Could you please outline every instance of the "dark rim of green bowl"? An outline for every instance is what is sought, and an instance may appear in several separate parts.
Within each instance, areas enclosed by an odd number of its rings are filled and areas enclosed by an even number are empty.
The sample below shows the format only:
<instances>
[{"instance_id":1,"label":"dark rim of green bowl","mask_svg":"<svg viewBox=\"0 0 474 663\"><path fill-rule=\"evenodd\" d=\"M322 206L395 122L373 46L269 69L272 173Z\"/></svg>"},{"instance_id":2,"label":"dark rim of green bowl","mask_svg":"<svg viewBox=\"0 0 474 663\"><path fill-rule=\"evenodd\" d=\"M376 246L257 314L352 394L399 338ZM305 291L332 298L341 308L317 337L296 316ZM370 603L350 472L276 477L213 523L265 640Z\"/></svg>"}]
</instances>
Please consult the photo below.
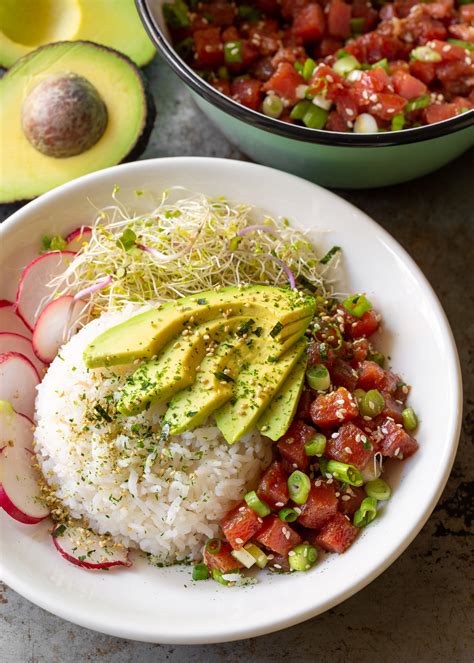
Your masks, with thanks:
<instances>
[{"instance_id":1,"label":"dark rim of green bowl","mask_svg":"<svg viewBox=\"0 0 474 663\"><path fill-rule=\"evenodd\" d=\"M183 81L206 101L228 114L250 125L289 139L320 144L345 147L385 147L413 143L438 138L474 126L474 109L447 120L430 125L393 132L383 132L375 134L362 134L333 132L308 128L283 122L247 108L216 90L189 67L179 56L169 43L156 21L150 9L148 0L135 0L138 10L148 34L162 56Z\"/></svg>"}]
</instances>

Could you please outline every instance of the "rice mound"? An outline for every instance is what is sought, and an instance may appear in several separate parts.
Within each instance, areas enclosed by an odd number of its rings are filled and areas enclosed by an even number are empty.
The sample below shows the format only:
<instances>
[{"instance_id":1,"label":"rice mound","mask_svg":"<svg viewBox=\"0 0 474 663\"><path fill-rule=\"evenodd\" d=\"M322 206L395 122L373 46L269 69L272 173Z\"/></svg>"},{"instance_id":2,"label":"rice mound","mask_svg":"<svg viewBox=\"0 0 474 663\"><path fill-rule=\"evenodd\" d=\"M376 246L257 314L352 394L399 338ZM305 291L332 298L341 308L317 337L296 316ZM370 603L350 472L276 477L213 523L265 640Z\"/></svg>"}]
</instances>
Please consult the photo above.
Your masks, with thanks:
<instances>
[{"instance_id":1,"label":"rice mound","mask_svg":"<svg viewBox=\"0 0 474 663\"><path fill-rule=\"evenodd\" d=\"M111 411L124 377L137 367L114 367L106 369L87 369L83 361L83 350L88 343L104 330L124 320L138 309L129 309L118 313L107 313L89 323L62 348L38 388L36 410L35 451L45 479L74 518L85 517L94 531L100 534L110 533L116 541L155 555L157 561L166 563L198 557L204 541L218 533L218 521L256 482L262 470L271 461L271 444L255 431L230 447L211 419L203 427L160 441L160 418L166 408L156 404L140 415L129 417L113 414L111 423L103 419L103 412Z\"/></svg>"}]
</instances>

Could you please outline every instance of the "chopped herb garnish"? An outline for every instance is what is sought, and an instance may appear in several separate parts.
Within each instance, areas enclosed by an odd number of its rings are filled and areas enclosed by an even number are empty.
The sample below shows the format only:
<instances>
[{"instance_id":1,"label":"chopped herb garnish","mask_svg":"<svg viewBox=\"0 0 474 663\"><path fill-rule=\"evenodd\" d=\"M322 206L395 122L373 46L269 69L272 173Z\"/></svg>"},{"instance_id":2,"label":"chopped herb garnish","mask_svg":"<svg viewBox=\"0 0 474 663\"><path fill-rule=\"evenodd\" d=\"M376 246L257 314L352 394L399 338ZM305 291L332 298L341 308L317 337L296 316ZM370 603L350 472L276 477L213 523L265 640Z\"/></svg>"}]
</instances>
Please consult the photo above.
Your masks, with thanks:
<instances>
[{"instance_id":1,"label":"chopped herb garnish","mask_svg":"<svg viewBox=\"0 0 474 663\"><path fill-rule=\"evenodd\" d=\"M200 305L205 305L207 304L207 300L204 298L201 298L197 299L197 304Z\"/></svg>"},{"instance_id":2,"label":"chopped herb garnish","mask_svg":"<svg viewBox=\"0 0 474 663\"><path fill-rule=\"evenodd\" d=\"M326 255L322 257L319 261L322 264L327 264L333 257L336 253L342 250L341 247L337 246L333 246L326 254Z\"/></svg>"},{"instance_id":3,"label":"chopped herb garnish","mask_svg":"<svg viewBox=\"0 0 474 663\"><path fill-rule=\"evenodd\" d=\"M237 336L241 337L249 332L252 327L255 323L255 320L251 319L250 319L244 323L242 323L239 327L236 332Z\"/></svg>"},{"instance_id":4,"label":"chopped herb garnish","mask_svg":"<svg viewBox=\"0 0 474 663\"><path fill-rule=\"evenodd\" d=\"M270 332L270 336L273 338L275 338L280 332L283 328L283 326L279 321L272 329Z\"/></svg>"},{"instance_id":5,"label":"chopped herb garnish","mask_svg":"<svg viewBox=\"0 0 474 663\"><path fill-rule=\"evenodd\" d=\"M230 382L235 382L235 380L230 376L225 373L220 371L216 371L214 374L217 379L221 381Z\"/></svg>"},{"instance_id":6,"label":"chopped herb garnish","mask_svg":"<svg viewBox=\"0 0 474 663\"><path fill-rule=\"evenodd\" d=\"M112 422L112 418L109 414L100 404L95 404L94 409L103 419L109 423Z\"/></svg>"},{"instance_id":7,"label":"chopped herb garnish","mask_svg":"<svg viewBox=\"0 0 474 663\"><path fill-rule=\"evenodd\" d=\"M66 530L66 526L63 524L54 529L52 533L52 537L55 538L57 538L63 535Z\"/></svg>"},{"instance_id":8,"label":"chopped herb garnish","mask_svg":"<svg viewBox=\"0 0 474 663\"><path fill-rule=\"evenodd\" d=\"M116 244L118 247L128 251L136 245L137 236L134 231L130 228L126 228L121 235L117 241Z\"/></svg>"},{"instance_id":9,"label":"chopped herb garnish","mask_svg":"<svg viewBox=\"0 0 474 663\"><path fill-rule=\"evenodd\" d=\"M42 236L42 247L44 251L59 251L64 250L67 244L66 240L60 235L48 236Z\"/></svg>"}]
</instances>

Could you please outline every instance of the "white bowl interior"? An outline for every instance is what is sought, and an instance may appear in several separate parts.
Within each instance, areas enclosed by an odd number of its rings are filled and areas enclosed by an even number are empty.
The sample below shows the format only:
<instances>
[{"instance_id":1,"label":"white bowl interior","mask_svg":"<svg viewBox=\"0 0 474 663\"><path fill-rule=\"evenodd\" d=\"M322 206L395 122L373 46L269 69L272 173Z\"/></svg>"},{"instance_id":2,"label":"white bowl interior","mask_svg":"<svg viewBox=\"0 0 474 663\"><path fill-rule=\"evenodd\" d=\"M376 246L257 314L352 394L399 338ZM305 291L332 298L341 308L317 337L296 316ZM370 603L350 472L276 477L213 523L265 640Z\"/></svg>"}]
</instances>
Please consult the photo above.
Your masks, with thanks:
<instances>
[{"instance_id":1,"label":"white bowl interior","mask_svg":"<svg viewBox=\"0 0 474 663\"><path fill-rule=\"evenodd\" d=\"M289 576L263 576L255 586L229 589L212 582L192 583L188 568L158 569L139 559L131 570L98 574L78 569L59 557L48 537L48 523L28 527L14 522L4 512L0 513L2 574L6 582L29 599L56 614L87 627L128 638L171 643L198 643L229 640L257 635L293 624L326 610L353 594L382 572L410 543L433 509L449 474L457 445L461 411L461 386L457 355L449 326L435 295L414 262L390 236L364 214L330 192L295 177L260 166L235 161L195 158L178 158L146 161L123 165L90 175L54 190L18 211L1 227L2 275L0 296L13 299L21 267L36 254L43 234L64 233L93 219L94 208L108 205L114 184L120 187L119 198L137 208L148 209L152 199L146 195L139 198L134 193L137 189L159 193L166 187L179 184L189 189L257 205L275 215L286 216L321 245L323 251L336 244L343 248L346 290L366 292L385 318L380 347L391 356L391 363L413 387L411 402L421 419L419 434L420 450L410 461L393 467L389 475L395 492L381 515L346 554L329 556L309 573Z\"/></svg>"}]
</instances>

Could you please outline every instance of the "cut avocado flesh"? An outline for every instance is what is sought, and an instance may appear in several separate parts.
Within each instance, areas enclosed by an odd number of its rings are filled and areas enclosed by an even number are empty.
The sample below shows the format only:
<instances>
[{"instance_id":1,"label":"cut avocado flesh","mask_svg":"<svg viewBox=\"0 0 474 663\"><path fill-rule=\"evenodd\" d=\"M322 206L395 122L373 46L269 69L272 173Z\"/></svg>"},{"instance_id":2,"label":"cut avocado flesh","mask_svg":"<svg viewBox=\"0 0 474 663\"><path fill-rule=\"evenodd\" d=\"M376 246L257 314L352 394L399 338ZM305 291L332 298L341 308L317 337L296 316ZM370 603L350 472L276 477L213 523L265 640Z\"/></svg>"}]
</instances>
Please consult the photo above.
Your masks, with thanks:
<instances>
[{"instance_id":1,"label":"cut avocado flesh","mask_svg":"<svg viewBox=\"0 0 474 663\"><path fill-rule=\"evenodd\" d=\"M307 325L315 310L315 299L290 290L271 286L231 286L217 290L207 291L171 302L164 303L161 307L144 312L104 332L88 345L83 356L87 367L99 367L109 365L128 364L138 359L146 359L155 356L171 340L181 334L187 325L197 325L212 319L220 318L229 319L242 316L254 318L258 323L265 320L273 322L270 332L272 338L279 340L286 330L286 326L299 321Z\"/></svg>"},{"instance_id":2,"label":"cut avocado flesh","mask_svg":"<svg viewBox=\"0 0 474 663\"><path fill-rule=\"evenodd\" d=\"M275 441L282 437L287 431L294 417L302 391L304 384L307 361L307 354L303 353L284 383L258 421L257 426L258 430L264 435Z\"/></svg>"},{"instance_id":3,"label":"cut avocado flesh","mask_svg":"<svg viewBox=\"0 0 474 663\"><path fill-rule=\"evenodd\" d=\"M232 444L253 430L266 408L287 378L305 350L306 346L306 340L302 338L280 358L278 362L254 362L240 373L234 387L233 399L215 412L216 423L228 443Z\"/></svg>"},{"instance_id":4,"label":"cut avocado flesh","mask_svg":"<svg viewBox=\"0 0 474 663\"><path fill-rule=\"evenodd\" d=\"M185 336L181 335L167 345L156 359L146 362L135 371L127 380L117 406L119 411L124 414L135 414L144 409L150 402L166 400L176 393L194 383L196 376L196 370L203 360L207 347L212 343L220 343L231 333L231 325L225 318L207 322L197 326L193 333ZM232 330L248 322L251 318L239 317L232 320Z\"/></svg>"},{"instance_id":5,"label":"cut avocado flesh","mask_svg":"<svg viewBox=\"0 0 474 663\"><path fill-rule=\"evenodd\" d=\"M0 0L0 65L8 69L19 59L38 47L55 42L70 40L88 40L118 50L131 58L136 65L142 66L152 59L155 50L142 24L133 0Z\"/></svg>"},{"instance_id":6,"label":"cut avocado flesh","mask_svg":"<svg viewBox=\"0 0 474 663\"><path fill-rule=\"evenodd\" d=\"M154 112L139 70L120 53L92 43L76 41L51 44L31 53L17 62L0 80L0 162L9 165L3 171L0 180L0 202L12 202L16 200L30 199L74 178L118 163L137 154L140 149L145 147L151 128ZM107 123L101 136L90 148L77 155L61 158L46 155L34 147L26 137L22 124L22 111L25 100L46 77L62 75L74 74L88 81L99 94L107 110ZM51 113L51 122L56 121L56 115Z\"/></svg>"}]
</instances>

